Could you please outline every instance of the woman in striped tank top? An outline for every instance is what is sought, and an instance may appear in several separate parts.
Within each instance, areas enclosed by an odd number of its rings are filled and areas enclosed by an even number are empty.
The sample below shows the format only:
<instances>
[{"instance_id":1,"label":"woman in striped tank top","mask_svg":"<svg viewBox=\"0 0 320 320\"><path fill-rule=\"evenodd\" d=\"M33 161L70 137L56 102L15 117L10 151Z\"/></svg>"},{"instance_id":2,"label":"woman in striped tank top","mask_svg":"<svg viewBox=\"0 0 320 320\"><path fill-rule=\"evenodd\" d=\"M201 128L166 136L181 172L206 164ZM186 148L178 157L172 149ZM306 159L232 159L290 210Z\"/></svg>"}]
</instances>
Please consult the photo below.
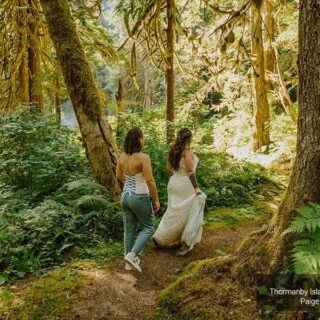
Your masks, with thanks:
<instances>
[{"instance_id":1,"label":"woman in striped tank top","mask_svg":"<svg viewBox=\"0 0 320 320\"><path fill-rule=\"evenodd\" d=\"M156 185L153 177L150 156L141 152L144 145L144 141L143 134L140 128L133 128L127 132L124 144L124 153L120 156L117 167L117 179L125 184L121 196L121 204L123 213L124 229L124 239L125 255L124 259L126 263L125 268L127 270L135 269L141 272L140 261L137 254L141 254L147 242L153 234L154 228L154 211L159 211L160 205ZM138 225L142 229L135 240L135 236ZM153 207L151 201L151 197L153 201Z\"/></svg>"}]
</instances>

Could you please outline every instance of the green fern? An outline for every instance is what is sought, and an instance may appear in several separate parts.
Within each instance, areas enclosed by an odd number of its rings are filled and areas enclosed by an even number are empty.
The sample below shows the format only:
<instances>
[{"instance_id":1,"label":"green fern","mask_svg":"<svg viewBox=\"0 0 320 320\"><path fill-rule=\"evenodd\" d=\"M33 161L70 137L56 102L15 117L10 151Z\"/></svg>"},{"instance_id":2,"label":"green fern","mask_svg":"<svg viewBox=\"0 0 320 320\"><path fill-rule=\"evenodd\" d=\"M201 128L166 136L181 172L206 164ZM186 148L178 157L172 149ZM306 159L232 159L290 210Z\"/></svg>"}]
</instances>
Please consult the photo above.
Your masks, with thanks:
<instances>
[{"instance_id":1,"label":"green fern","mask_svg":"<svg viewBox=\"0 0 320 320\"><path fill-rule=\"evenodd\" d=\"M293 254L292 256L294 261L293 263L296 274L318 274L320 270L320 237L317 231L313 233L309 233L304 239L299 240L294 243L294 249L292 250Z\"/></svg>"},{"instance_id":2,"label":"green fern","mask_svg":"<svg viewBox=\"0 0 320 320\"><path fill-rule=\"evenodd\" d=\"M302 233L305 229L309 232L313 232L318 228L320 228L320 206L319 204L309 203L311 204L307 207L302 207L296 210L299 214L299 216L295 217L288 228L285 230L284 234L291 233L289 232L298 233Z\"/></svg>"},{"instance_id":3,"label":"green fern","mask_svg":"<svg viewBox=\"0 0 320 320\"><path fill-rule=\"evenodd\" d=\"M93 211L99 211L109 207L110 203L106 200L104 196L100 195L86 195L81 197L75 202L75 204L76 208L81 212L83 213Z\"/></svg>"},{"instance_id":4,"label":"green fern","mask_svg":"<svg viewBox=\"0 0 320 320\"><path fill-rule=\"evenodd\" d=\"M291 233L302 234L302 239L295 241L292 251L293 265L294 271L297 275L314 274L319 274L320 270L320 231L319 233L320 225L320 205L318 204L310 203L309 206L302 207L296 210L300 214L292 220L289 227L285 230L284 234Z\"/></svg>"}]
</instances>

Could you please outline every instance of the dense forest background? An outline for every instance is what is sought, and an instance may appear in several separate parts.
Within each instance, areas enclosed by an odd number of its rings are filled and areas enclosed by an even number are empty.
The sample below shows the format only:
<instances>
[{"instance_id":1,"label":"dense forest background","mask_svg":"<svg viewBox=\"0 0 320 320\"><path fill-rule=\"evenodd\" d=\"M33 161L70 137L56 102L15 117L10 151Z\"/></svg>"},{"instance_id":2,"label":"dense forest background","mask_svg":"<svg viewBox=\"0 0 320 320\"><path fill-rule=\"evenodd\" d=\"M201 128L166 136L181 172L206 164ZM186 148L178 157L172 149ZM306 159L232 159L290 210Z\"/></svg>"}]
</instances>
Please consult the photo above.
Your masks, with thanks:
<instances>
[{"instance_id":1,"label":"dense forest background","mask_svg":"<svg viewBox=\"0 0 320 320\"><path fill-rule=\"evenodd\" d=\"M51 273L52 268L65 272L64 266L72 261L87 259L104 264L122 255L122 221L119 199L120 188L115 178L115 167L127 129L136 126L142 127L146 139L145 152L150 155L164 213L167 200L166 187L169 177L166 167L166 156L176 130L181 127L188 127L194 132L193 147L201 161L197 176L202 189L208 195L205 222L207 233L223 228L239 228L248 223L253 224L274 240L269 247L257 251L257 260L252 256L252 270L263 269L262 250L268 250L273 272L284 266L290 275L318 273L320 265L318 231L320 218L317 193L306 194L318 184L317 174L312 175L312 168L318 168L318 160L309 153L312 143L317 141L316 122L298 123L298 104L316 106L320 99L305 99L317 78L317 68L299 66L308 81L299 90L298 54L305 52L298 45L298 22L304 8L298 1L265 0L231 1L124 0L96 1L3 0L0 6L0 278L2 300L0 316L13 314L12 319L53 319L67 313L51 296L43 307L39 301L45 286L32 291L34 303L16 304L15 282L57 276ZM182 301L187 295L194 296L195 285L186 281L182 296L177 297L177 283L164 291L159 301L157 317L167 318L172 314L178 319L193 319L194 313L183 313L184 307L175 309L170 301ZM251 252L252 238L240 253L245 257ZM249 265L244 257L231 274ZM312 1L306 1L315 10L305 14L317 16L318 12ZM308 175L300 168L311 158ZM68 277L63 280L68 288L54 288L59 291L71 289ZM266 307L262 314L273 317L273 309ZM298 178L305 177L299 189L294 187ZM203 258L228 255L221 251ZM311 114L301 107L299 115ZM317 35L319 25L315 24L312 30ZM309 137L309 144L304 144L303 137ZM282 239L284 230L290 240ZM300 32L307 31L300 22ZM232 257L226 264L235 263ZM219 319L228 319L222 313ZM284 197L290 179L289 190ZM178 279L179 285L185 280Z\"/></svg>"}]
</instances>

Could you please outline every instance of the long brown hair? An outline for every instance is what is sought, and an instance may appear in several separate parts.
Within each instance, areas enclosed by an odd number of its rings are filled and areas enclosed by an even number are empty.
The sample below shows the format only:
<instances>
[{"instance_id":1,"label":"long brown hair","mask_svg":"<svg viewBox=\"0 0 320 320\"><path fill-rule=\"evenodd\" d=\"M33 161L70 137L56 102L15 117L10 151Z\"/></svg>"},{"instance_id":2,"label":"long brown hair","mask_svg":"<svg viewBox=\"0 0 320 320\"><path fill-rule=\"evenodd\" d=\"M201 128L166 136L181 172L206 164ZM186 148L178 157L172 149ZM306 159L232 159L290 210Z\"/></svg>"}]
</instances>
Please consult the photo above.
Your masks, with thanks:
<instances>
[{"instance_id":1,"label":"long brown hair","mask_svg":"<svg viewBox=\"0 0 320 320\"><path fill-rule=\"evenodd\" d=\"M124 152L129 155L134 154L132 153L140 152L142 148L141 142L140 139L143 138L143 134L141 129L137 127L130 129L127 133L124 143Z\"/></svg>"},{"instance_id":2,"label":"long brown hair","mask_svg":"<svg viewBox=\"0 0 320 320\"><path fill-rule=\"evenodd\" d=\"M179 170L180 161L182 157L183 152L187 145L191 143L192 135L192 133L190 129L186 128L181 128L178 132L175 140L169 151L168 161L171 166L175 171Z\"/></svg>"}]
</instances>

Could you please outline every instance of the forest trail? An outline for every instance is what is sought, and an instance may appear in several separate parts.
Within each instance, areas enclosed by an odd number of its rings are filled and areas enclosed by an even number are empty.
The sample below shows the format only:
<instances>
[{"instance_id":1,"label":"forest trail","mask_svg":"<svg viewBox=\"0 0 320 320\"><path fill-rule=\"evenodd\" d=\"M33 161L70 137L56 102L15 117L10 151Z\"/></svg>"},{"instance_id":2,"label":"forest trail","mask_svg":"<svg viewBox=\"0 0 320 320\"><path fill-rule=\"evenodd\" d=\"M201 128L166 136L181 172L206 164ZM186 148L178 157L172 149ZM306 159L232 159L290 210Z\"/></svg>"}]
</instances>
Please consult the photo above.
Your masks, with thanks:
<instances>
[{"instance_id":1,"label":"forest trail","mask_svg":"<svg viewBox=\"0 0 320 320\"><path fill-rule=\"evenodd\" d=\"M232 252L237 246L243 238L258 228L257 223L251 223L241 227L235 228L225 228L214 231L205 231L203 235L202 242L195 247L194 250L184 257L179 257L175 256L175 250L154 249L150 243L148 246L146 252L142 259L142 273L124 270L124 262L120 257L116 259L105 269L85 269L85 273L92 279L87 287L79 291L78 302L75 307L72 319L87 320L128 320L143 319L145 320L154 319L154 315L157 296L173 279L179 272L191 262L202 259L211 258L226 253Z\"/></svg>"}]
</instances>

